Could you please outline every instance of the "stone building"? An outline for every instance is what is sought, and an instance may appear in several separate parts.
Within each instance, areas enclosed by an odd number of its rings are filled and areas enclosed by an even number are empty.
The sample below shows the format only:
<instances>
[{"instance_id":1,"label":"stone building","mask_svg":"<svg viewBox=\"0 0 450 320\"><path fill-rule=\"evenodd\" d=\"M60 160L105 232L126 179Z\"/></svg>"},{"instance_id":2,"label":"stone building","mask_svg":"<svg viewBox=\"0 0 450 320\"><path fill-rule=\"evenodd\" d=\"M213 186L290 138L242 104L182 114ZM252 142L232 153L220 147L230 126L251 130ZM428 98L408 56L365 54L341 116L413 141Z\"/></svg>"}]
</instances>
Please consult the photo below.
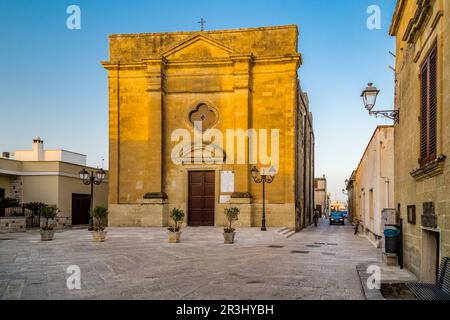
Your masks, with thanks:
<instances>
[{"instance_id":1,"label":"stone building","mask_svg":"<svg viewBox=\"0 0 450 320\"><path fill-rule=\"evenodd\" d=\"M297 124L298 128L296 142L297 140L297 148L296 152L297 156L296 169L296 187L295 194L297 195L296 206L297 213L296 226L296 232L308 226L313 223L314 205L314 156L315 144L312 115L309 111L309 100L307 94L303 92L299 85L299 107L297 113Z\"/></svg>"},{"instance_id":2,"label":"stone building","mask_svg":"<svg viewBox=\"0 0 450 320\"><path fill-rule=\"evenodd\" d=\"M110 144L110 191L109 196L110 222L111 226L163 226L168 224L169 211L176 206L187 212L186 224L193 226L218 226L224 224L224 207L231 205L241 208L240 226L260 226L262 214L262 186L253 182L251 170L255 165L263 174L269 170L276 174L274 182L266 186L266 199L267 225L273 227L287 227L298 230L309 221L311 202L313 167L313 151L314 139L311 116L308 109L306 96L300 89L297 72L302 62L298 47L298 31L296 25L215 31L111 35L109 39L110 51L109 61L101 63L108 70L109 88Z\"/></svg>"},{"instance_id":3,"label":"stone building","mask_svg":"<svg viewBox=\"0 0 450 320\"><path fill-rule=\"evenodd\" d=\"M357 223L358 222L360 218L355 209L356 204L355 203L355 193L354 184L355 180L356 170L354 170L351 175L349 179L346 180L346 186L343 192L347 192L347 196L348 216L348 220L353 223Z\"/></svg>"},{"instance_id":4,"label":"stone building","mask_svg":"<svg viewBox=\"0 0 450 320\"><path fill-rule=\"evenodd\" d=\"M394 208L394 126L378 126L374 132L354 173L350 179L351 191L351 201L353 214L355 219L359 221L360 230L376 247L380 246L383 235L382 214L383 209Z\"/></svg>"},{"instance_id":5,"label":"stone building","mask_svg":"<svg viewBox=\"0 0 450 320\"><path fill-rule=\"evenodd\" d=\"M450 163L447 157L450 152L450 0L398 0L389 33L396 38L396 93L395 104L400 113L400 121L395 127L395 202L403 222L404 244L404 265L424 281L435 281L440 258L450 256Z\"/></svg>"},{"instance_id":6,"label":"stone building","mask_svg":"<svg viewBox=\"0 0 450 320\"><path fill-rule=\"evenodd\" d=\"M324 215L328 217L330 213L330 196L327 190L327 180L324 174L322 177L314 179L314 197L315 209L318 210L321 215Z\"/></svg>"},{"instance_id":7,"label":"stone building","mask_svg":"<svg viewBox=\"0 0 450 320\"><path fill-rule=\"evenodd\" d=\"M89 224L90 192L90 187L83 184L79 177L79 173L84 167L91 172L97 169L86 167L86 155L64 150L44 150L44 141L39 138L33 140L32 150L19 150L14 152L14 159L11 154L4 152L0 162L0 198L15 198L19 203L40 202L50 205L56 205L60 210L58 222L65 226ZM100 185L95 187L94 194L94 205L108 205L108 181L106 180ZM0 216L5 214L0 211Z\"/></svg>"}]
</instances>

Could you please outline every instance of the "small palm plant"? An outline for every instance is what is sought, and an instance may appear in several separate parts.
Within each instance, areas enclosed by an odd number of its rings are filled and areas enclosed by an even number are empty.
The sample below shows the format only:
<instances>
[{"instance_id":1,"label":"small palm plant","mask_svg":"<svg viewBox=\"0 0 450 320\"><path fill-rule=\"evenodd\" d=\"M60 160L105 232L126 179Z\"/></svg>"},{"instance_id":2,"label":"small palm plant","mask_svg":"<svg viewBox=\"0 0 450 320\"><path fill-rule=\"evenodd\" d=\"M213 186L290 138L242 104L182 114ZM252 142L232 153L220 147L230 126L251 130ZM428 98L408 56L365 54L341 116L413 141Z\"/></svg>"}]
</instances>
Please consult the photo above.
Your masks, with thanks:
<instances>
[{"instance_id":1,"label":"small palm plant","mask_svg":"<svg viewBox=\"0 0 450 320\"><path fill-rule=\"evenodd\" d=\"M40 209L40 211L41 217L45 219L43 225L41 222L41 230L40 232L42 241L49 241L53 240L55 228L57 224L56 224L55 220L58 214L59 210L56 206L45 206Z\"/></svg>"},{"instance_id":2,"label":"small palm plant","mask_svg":"<svg viewBox=\"0 0 450 320\"><path fill-rule=\"evenodd\" d=\"M41 230L46 231L52 231L56 226L55 219L59 213L59 209L55 206L45 206L40 209L40 211L41 217L45 219L45 223L41 226Z\"/></svg>"},{"instance_id":3,"label":"small palm plant","mask_svg":"<svg viewBox=\"0 0 450 320\"><path fill-rule=\"evenodd\" d=\"M6 198L0 198L0 216L4 216L5 214L5 209L12 208L16 208L20 206L20 204L18 200L17 199L5 197Z\"/></svg>"},{"instance_id":4,"label":"small palm plant","mask_svg":"<svg viewBox=\"0 0 450 320\"><path fill-rule=\"evenodd\" d=\"M40 211L44 206L45 208L46 204L41 202L32 202L24 204L24 207L32 212L32 216L28 218L32 219L31 220L31 225L34 225L36 219L38 219L38 225L40 222Z\"/></svg>"},{"instance_id":5,"label":"small palm plant","mask_svg":"<svg viewBox=\"0 0 450 320\"><path fill-rule=\"evenodd\" d=\"M103 231L106 229L107 223L108 210L106 207L100 206L95 206L94 208L90 210L90 213L93 219L93 230L96 231Z\"/></svg>"},{"instance_id":6,"label":"small palm plant","mask_svg":"<svg viewBox=\"0 0 450 320\"><path fill-rule=\"evenodd\" d=\"M35 216L39 215L41 209L46 206L46 204L41 202L30 202L25 204L25 208L33 212L34 217Z\"/></svg>"},{"instance_id":7,"label":"small palm plant","mask_svg":"<svg viewBox=\"0 0 450 320\"><path fill-rule=\"evenodd\" d=\"M93 222L93 231L92 235L95 242L103 242L107 239L106 238L107 231L105 231L107 224L108 210L106 207L102 206L95 206L94 208L90 210L90 215L92 216Z\"/></svg>"}]
</instances>

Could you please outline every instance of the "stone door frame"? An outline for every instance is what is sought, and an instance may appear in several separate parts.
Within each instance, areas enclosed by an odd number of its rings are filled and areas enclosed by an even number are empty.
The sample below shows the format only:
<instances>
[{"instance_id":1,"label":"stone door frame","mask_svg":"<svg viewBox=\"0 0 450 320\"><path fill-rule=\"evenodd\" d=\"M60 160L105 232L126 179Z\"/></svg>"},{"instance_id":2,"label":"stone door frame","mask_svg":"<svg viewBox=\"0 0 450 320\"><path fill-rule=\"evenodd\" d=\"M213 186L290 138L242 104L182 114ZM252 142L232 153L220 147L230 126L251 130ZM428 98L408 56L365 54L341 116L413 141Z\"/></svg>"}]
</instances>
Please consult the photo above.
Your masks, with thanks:
<instances>
[{"instance_id":1,"label":"stone door frame","mask_svg":"<svg viewBox=\"0 0 450 320\"><path fill-rule=\"evenodd\" d=\"M190 189L189 180L189 176L190 172L195 171L214 171L215 187L215 192L214 201L215 205L214 214L214 224L216 225L218 209L220 205L219 201L220 193L220 171L223 170L223 165L194 165L196 164L188 165L183 165L184 173L185 189L184 196L186 207L186 223L188 226L189 216L189 187Z\"/></svg>"},{"instance_id":2,"label":"stone door frame","mask_svg":"<svg viewBox=\"0 0 450 320\"><path fill-rule=\"evenodd\" d=\"M439 229L434 229L421 227L421 236L421 281L431 283L435 283L437 278L437 270L439 269L441 249L440 243L441 239L441 234Z\"/></svg>"}]
</instances>

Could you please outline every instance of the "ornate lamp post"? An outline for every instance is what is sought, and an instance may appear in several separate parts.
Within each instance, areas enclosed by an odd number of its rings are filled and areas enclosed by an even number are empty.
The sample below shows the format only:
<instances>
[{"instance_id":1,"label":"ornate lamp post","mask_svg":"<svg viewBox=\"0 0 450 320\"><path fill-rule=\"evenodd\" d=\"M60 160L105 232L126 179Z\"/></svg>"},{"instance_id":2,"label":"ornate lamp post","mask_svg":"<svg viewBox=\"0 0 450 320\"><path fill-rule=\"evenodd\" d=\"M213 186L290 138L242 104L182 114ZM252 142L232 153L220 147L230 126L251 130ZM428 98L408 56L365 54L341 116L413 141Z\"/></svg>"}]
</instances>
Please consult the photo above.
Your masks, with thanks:
<instances>
[{"instance_id":1,"label":"ornate lamp post","mask_svg":"<svg viewBox=\"0 0 450 320\"><path fill-rule=\"evenodd\" d=\"M94 175L94 171L91 171L91 175L86 169L82 168L84 169L79 172L79 176L83 183L83 184L92 186L91 187L90 196L91 196L90 203L90 209L93 209L94 189L94 185L99 185L104 181L106 174L106 172L102 169L97 170ZM93 231L93 221L92 217L90 217L89 222L89 231Z\"/></svg>"},{"instance_id":2,"label":"ornate lamp post","mask_svg":"<svg viewBox=\"0 0 450 320\"><path fill-rule=\"evenodd\" d=\"M258 169L254 166L251 171L252 177L255 183L259 184L262 183L263 189L263 205L262 222L262 226L261 231L267 231L266 224L265 199L265 184L267 183L269 184L273 182L275 178L276 170L272 167L269 171L269 175L264 174L260 174Z\"/></svg>"},{"instance_id":3,"label":"ornate lamp post","mask_svg":"<svg viewBox=\"0 0 450 320\"><path fill-rule=\"evenodd\" d=\"M396 123L399 123L399 110L388 110L372 111L375 106L378 95L381 92L372 84L374 83L369 83L367 88L362 92L361 97L363 98L364 106L368 111L369 115L373 115L377 117L382 116L392 120Z\"/></svg>"},{"instance_id":4,"label":"ornate lamp post","mask_svg":"<svg viewBox=\"0 0 450 320\"><path fill-rule=\"evenodd\" d=\"M349 194L348 190L347 192L345 188L343 188L342 191L343 194L348 196ZM349 181L347 178L345 181L345 185L347 189L349 182Z\"/></svg>"}]
</instances>

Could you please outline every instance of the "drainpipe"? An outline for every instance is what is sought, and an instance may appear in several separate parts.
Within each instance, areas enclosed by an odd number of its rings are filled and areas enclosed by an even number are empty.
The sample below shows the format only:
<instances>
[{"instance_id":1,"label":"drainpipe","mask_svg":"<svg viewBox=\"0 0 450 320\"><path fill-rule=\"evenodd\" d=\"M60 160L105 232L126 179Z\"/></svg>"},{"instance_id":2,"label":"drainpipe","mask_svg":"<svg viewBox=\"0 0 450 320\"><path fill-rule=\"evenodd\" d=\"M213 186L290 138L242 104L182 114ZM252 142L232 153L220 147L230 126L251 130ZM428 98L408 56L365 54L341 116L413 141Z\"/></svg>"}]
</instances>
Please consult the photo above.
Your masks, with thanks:
<instances>
[{"instance_id":1,"label":"drainpipe","mask_svg":"<svg viewBox=\"0 0 450 320\"><path fill-rule=\"evenodd\" d=\"M380 178L385 180L385 188L386 204L385 208L387 209L391 206L389 206L390 201L389 186L390 182L389 177L384 177L382 174L382 147L383 143L384 142L380 141L379 158L379 166Z\"/></svg>"},{"instance_id":2,"label":"drainpipe","mask_svg":"<svg viewBox=\"0 0 450 320\"><path fill-rule=\"evenodd\" d=\"M386 191L386 208L389 208L390 199L389 188L390 181L388 177L381 177L385 179Z\"/></svg>"}]
</instances>

